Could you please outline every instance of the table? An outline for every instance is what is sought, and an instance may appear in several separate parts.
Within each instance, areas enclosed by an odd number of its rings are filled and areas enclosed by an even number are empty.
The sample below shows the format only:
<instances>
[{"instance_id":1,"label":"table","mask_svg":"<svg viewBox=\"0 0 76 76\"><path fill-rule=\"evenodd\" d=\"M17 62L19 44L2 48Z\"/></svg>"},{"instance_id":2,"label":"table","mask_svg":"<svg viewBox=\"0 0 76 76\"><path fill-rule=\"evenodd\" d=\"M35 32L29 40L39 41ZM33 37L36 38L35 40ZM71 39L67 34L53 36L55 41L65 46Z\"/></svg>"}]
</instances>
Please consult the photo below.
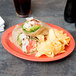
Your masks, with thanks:
<instances>
[{"instance_id":1,"label":"table","mask_svg":"<svg viewBox=\"0 0 76 76\"><path fill-rule=\"evenodd\" d=\"M3 47L0 41L0 76L76 76L76 47L74 50L69 56L63 59L57 61L45 63L32 62L30 61L20 59L8 53ZM76 42L76 29L74 25L75 24L70 24L64 21L64 9L66 4L66 0L32 0L32 11L31 16L32 16L46 22L54 24L64 28L70 32L73 36ZM6 24L5 30L14 25L18 23L24 22L26 20L23 18L19 18L16 16L14 7L13 0L0 0L0 16L2 16L5 21L5 26ZM3 33L4 32L0 33L0 39L1 41L1 37Z\"/></svg>"}]
</instances>

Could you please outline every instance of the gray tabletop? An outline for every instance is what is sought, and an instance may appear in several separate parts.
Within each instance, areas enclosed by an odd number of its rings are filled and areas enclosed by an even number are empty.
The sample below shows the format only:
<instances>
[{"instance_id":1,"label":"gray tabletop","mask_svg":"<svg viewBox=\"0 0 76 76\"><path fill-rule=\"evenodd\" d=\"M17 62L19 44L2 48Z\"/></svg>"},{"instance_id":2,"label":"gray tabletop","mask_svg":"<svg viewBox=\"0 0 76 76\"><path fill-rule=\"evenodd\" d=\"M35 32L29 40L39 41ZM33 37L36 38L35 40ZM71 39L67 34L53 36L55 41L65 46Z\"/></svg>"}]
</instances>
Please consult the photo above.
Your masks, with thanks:
<instances>
[{"instance_id":1,"label":"gray tabletop","mask_svg":"<svg viewBox=\"0 0 76 76\"><path fill-rule=\"evenodd\" d=\"M74 50L69 56L63 59L57 61L51 62L45 63L47 62L43 63L33 62L21 59L18 58L8 53L3 47L0 41L0 76L76 76L76 47ZM73 36L76 42L76 29L74 25L75 24L70 24L64 21L64 9L66 4L66 0L32 0L32 11L31 16L32 16L46 22L54 24L62 27L69 31ZM5 21L5 26L6 24L5 30L14 25L18 23L24 22L26 20L23 18L18 18L15 13L14 5L13 4L13 0L0 0L0 16L2 16ZM3 33L4 32L0 33L0 40L1 38L1 37Z\"/></svg>"}]
</instances>

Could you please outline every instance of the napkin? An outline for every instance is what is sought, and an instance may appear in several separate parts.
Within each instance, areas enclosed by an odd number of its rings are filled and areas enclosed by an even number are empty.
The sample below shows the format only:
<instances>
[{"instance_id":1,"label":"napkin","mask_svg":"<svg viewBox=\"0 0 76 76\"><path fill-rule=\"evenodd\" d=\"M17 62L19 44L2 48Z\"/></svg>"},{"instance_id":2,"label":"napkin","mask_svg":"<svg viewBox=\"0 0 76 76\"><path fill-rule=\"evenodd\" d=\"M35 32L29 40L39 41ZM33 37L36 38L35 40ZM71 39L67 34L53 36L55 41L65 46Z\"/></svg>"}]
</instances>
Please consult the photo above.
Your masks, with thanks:
<instances>
[{"instance_id":1,"label":"napkin","mask_svg":"<svg viewBox=\"0 0 76 76\"><path fill-rule=\"evenodd\" d=\"M1 16L0 17L0 32L4 31L4 29L5 25L4 24L5 22Z\"/></svg>"}]
</instances>

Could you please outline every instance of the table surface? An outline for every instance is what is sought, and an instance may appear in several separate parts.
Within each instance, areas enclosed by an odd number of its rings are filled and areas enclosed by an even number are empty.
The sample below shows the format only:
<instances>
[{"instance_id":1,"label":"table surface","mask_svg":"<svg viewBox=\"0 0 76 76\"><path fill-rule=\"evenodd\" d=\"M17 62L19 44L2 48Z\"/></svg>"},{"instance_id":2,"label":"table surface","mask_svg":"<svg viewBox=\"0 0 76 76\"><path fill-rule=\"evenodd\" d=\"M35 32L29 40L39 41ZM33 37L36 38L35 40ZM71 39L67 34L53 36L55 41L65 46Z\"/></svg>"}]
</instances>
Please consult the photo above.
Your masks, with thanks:
<instances>
[{"instance_id":1,"label":"table surface","mask_svg":"<svg viewBox=\"0 0 76 76\"><path fill-rule=\"evenodd\" d=\"M3 47L0 41L0 76L76 76L76 47L74 50L69 56L63 59L57 61L45 63L32 62L30 61L20 59L8 53ZM46 22L54 24L62 27L69 31L73 36L76 42L76 29L74 25L75 24L70 24L64 21L64 9L66 4L66 0L39 0L41 1L37 0L31 0L32 2L32 12L30 16L32 16ZM5 26L6 24L5 30L14 25L18 23L24 22L26 20L23 18L18 18L16 15L14 7L13 0L0 0L0 16L2 16L5 21ZM4 32L0 33L0 40L1 38L1 37L3 33Z\"/></svg>"}]
</instances>

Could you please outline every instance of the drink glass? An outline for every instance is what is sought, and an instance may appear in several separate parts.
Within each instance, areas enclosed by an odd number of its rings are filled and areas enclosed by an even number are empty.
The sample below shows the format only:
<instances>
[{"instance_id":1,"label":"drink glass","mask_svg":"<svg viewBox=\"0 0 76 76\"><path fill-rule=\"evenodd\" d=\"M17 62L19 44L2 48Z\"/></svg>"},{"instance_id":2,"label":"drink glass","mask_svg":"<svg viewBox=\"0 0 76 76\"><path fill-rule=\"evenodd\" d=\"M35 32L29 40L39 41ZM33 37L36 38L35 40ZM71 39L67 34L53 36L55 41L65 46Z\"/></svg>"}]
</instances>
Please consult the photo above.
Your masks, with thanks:
<instances>
[{"instance_id":1,"label":"drink glass","mask_svg":"<svg viewBox=\"0 0 76 76\"><path fill-rule=\"evenodd\" d=\"M28 17L30 15L31 9L31 0L13 0L14 2L15 7L17 16L20 17Z\"/></svg>"}]
</instances>

